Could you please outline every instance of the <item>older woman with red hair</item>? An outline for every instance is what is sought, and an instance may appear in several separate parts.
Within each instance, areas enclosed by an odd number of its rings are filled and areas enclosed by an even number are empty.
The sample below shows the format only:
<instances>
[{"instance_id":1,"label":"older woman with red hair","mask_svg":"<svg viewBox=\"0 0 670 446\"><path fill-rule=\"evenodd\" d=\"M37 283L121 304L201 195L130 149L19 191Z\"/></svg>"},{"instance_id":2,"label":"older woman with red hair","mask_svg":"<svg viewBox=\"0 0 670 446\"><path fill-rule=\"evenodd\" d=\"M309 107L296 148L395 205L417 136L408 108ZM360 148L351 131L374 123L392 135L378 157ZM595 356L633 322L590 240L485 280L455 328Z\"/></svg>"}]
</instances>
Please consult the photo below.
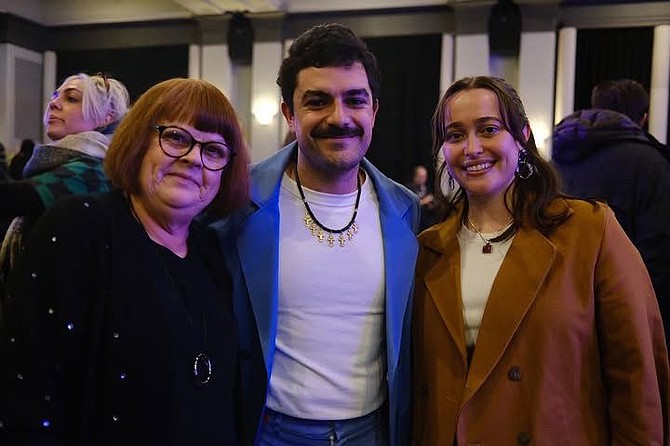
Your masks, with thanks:
<instances>
[{"instance_id":1,"label":"older woman with red hair","mask_svg":"<svg viewBox=\"0 0 670 446\"><path fill-rule=\"evenodd\" d=\"M235 276L226 272L225 256L211 232L197 218L203 212L222 216L246 203L248 192L248 156L237 117L228 99L214 85L195 79L171 79L149 89L138 100L118 128L105 159L105 172L116 189L105 194L72 197L55 205L39 220L14 271L10 275L4 315L11 361L3 367L11 371L9 391L0 392L0 415L8 440L26 441L41 439L41 444L100 445L141 444L179 445L190 444L251 444L256 431L264 394L264 368L250 370L247 359L255 351L238 343L238 328L230 297Z\"/></svg>"}]
</instances>

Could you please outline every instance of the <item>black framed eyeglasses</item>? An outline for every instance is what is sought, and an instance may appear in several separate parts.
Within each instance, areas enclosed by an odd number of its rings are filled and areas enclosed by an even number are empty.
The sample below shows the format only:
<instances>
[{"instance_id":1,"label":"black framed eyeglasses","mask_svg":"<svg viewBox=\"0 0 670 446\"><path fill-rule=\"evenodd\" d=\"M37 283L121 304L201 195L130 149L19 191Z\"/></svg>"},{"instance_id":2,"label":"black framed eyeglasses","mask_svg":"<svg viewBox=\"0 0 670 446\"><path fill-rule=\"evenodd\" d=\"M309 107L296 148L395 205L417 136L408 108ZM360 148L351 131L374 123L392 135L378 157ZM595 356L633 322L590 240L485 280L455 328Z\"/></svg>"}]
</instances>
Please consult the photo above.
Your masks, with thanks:
<instances>
[{"instance_id":1,"label":"black framed eyeglasses","mask_svg":"<svg viewBox=\"0 0 670 446\"><path fill-rule=\"evenodd\" d=\"M159 134L159 145L161 149L167 156L178 159L187 155L197 143L200 147L200 153L203 167L212 171L218 171L224 169L235 155L231 148L222 142L214 141L198 141L186 130L177 126L166 126L156 125L155 128Z\"/></svg>"}]
</instances>

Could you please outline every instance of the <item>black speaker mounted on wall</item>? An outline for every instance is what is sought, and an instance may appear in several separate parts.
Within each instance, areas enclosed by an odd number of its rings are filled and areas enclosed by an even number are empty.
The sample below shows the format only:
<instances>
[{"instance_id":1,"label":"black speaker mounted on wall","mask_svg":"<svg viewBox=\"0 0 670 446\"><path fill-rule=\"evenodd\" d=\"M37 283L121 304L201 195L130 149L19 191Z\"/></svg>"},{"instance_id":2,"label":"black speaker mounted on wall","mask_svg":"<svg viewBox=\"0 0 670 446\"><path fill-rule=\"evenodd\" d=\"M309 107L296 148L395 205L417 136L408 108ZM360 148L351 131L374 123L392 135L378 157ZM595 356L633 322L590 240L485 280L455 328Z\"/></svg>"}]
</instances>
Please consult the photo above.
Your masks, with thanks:
<instances>
[{"instance_id":1,"label":"black speaker mounted on wall","mask_svg":"<svg viewBox=\"0 0 670 446\"><path fill-rule=\"evenodd\" d=\"M250 65L252 61L254 36L254 31L251 19L247 17L245 13L241 12L234 12L229 24L227 40L229 56L233 63L244 65Z\"/></svg>"},{"instance_id":2,"label":"black speaker mounted on wall","mask_svg":"<svg viewBox=\"0 0 670 446\"><path fill-rule=\"evenodd\" d=\"M496 4L492 7L488 24L488 33L490 54L496 56L517 56L519 53L522 24L522 18L520 10L513 0L498 0Z\"/></svg>"}]
</instances>

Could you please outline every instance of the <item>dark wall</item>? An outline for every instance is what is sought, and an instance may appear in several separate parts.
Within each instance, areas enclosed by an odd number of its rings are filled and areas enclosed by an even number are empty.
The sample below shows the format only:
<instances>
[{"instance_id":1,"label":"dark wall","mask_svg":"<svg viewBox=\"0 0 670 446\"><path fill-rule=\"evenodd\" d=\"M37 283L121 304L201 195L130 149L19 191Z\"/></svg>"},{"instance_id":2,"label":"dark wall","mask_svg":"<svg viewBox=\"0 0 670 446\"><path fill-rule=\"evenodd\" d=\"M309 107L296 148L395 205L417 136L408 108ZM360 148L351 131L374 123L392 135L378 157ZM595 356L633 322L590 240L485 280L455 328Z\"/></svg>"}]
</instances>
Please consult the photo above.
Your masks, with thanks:
<instances>
[{"instance_id":1,"label":"dark wall","mask_svg":"<svg viewBox=\"0 0 670 446\"><path fill-rule=\"evenodd\" d=\"M79 72L91 74L102 72L123 82L127 88L133 101L147 89L160 81L175 77L188 77L188 45L176 45L172 46L120 49L80 50L57 51L57 84L61 83L67 76Z\"/></svg>"},{"instance_id":2,"label":"dark wall","mask_svg":"<svg viewBox=\"0 0 670 446\"><path fill-rule=\"evenodd\" d=\"M633 28L581 29L577 33L576 66L574 102L575 110L590 108L590 98L592 87L602 80L607 80L627 78L637 80L649 91L651 80L651 73L653 38L653 27L637 27Z\"/></svg>"},{"instance_id":3,"label":"dark wall","mask_svg":"<svg viewBox=\"0 0 670 446\"><path fill-rule=\"evenodd\" d=\"M430 121L439 97L439 91L442 37L439 33L431 35L386 37L365 39L371 51L376 55L381 73L380 105L376 120L372 143L367 156L382 172L401 183L408 181L415 165L422 164L432 171Z\"/></svg>"},{"instance_id":4,"label":"dark wall","mask_svg":"<svg viewBox=\"0 0 670 446\"><path fill-rule=\"evenodd\" d=\"M421 164L431 167L431 148L430 121L439 93L441 46L441 33L453 28L453 9L442 7L438 8L418 8L400 11L386 10L371 11L365 14L342 14L335 17L326 14L298 15L285 18L254 18L254 26L258 25L257 41L282 39L309 25L331 21L344 22L366 39L379 59L382 76L381 107L377 118L372 146L367 156L385 173L402 183L408 179L414 165ZM57 63L57 84L69 75L79 72L93 73L103 72L122 81L127 86L133 101L150 86L167 78L188 76L188 44L222 43L226 41L228 16L213 18L160 22L55 27L46 29L49 36L43 48L55 51Z\"/></svg>"},{"instance_id":5,"label":"dark wall","mask_svg":"<svg viewBox=\"0 0 670 446\"><path fill-rule=\"evenodd\" d=\"M43 26L22 18L6 13L0 12L0 43L11 43L21 47L35 51L42 51L44 46L44 42L46 38L46 28Z\"/></svg>"}]
</instances>

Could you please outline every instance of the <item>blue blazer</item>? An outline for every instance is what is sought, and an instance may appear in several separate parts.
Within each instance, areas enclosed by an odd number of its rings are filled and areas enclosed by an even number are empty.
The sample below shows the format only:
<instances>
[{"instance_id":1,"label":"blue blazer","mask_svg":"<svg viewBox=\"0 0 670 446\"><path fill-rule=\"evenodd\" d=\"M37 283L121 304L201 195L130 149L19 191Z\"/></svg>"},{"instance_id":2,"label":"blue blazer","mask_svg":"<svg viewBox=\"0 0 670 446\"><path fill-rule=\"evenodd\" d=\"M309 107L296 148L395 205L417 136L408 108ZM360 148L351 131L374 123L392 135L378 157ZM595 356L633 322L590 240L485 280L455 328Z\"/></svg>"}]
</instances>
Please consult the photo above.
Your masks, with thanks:
<instances>
[{"instance_id":1,"label":"blue blazer","mask_svg":"<svg viewBox=\"0 0 670 446\"><path fill-rule=\"evenodd\" d=\"M234 275L234 296L236 316L241 327L241 336L249 335L250 339L241 339L242 348L253 353L255 343L260 342L264 358L259 358L266 373L264 385L269 381L274 353L277 323L279 246L279 193L282 176L288 164L296 158L297 144L293 143L251 168L252 185L250 206L243 212L235 214L213 224L229 262L239 262L227 265ZM387 178L364 158L361 165L374 186L379 202L384 253L386 317L387 377L389 401L389 433L391 446L409 445L411 389L411 376L410 327L414 270L418 246L415 235L419 225L420 209L418 197L406 188Z\"/></svg>"}]
</instances>

